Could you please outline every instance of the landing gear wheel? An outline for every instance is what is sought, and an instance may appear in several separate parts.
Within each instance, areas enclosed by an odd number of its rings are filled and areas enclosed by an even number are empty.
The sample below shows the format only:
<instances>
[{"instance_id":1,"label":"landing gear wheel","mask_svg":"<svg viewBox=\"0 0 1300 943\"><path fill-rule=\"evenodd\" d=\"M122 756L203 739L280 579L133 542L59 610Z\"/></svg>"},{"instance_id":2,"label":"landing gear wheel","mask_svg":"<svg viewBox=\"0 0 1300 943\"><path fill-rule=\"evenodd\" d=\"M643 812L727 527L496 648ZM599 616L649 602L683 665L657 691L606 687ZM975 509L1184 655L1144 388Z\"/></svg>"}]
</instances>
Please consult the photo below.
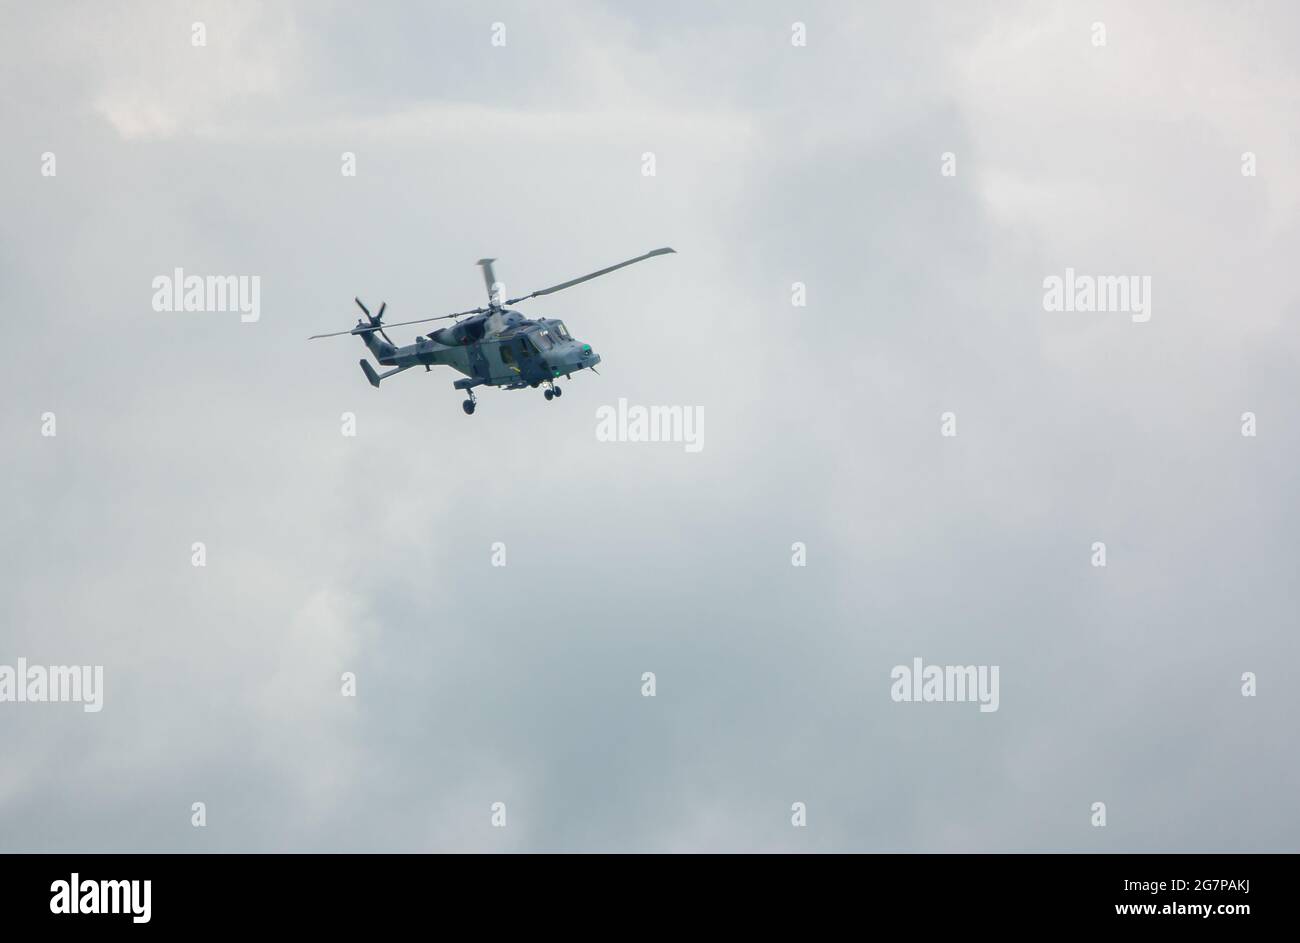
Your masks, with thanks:
<instances>
[{"instance_id":1,"label":"landing gear wheel","mask_svg":"<svg viewBox=\"0 0 1300 943\"><path fill-rule=\"evenodd\" d=\"M562 390L557 386L553 387L554 396L558 397L562 395Z\"/></svg>"},{"instance_id":2,"label":"landing gear wheel","mask_svg":"<svg viewBox=\"0 0 1300 943\"><path fill-rule=\"evenodd\" d=\"M550 389L546 389L544 392L544 396L547 401L551 401L556 394Z\"/></svg>"},{"instance_id":3,"label":"landing gear wheel","mask_svg":"<svg viewBox=\"0 0 1300 943\"><path fill-rule=\"evenodd\" d=\"M464 411L467 415L471 415L475 412L476 405L474 401L468 399L463 402L462 406Z\"/></svg>"}]
</instances>

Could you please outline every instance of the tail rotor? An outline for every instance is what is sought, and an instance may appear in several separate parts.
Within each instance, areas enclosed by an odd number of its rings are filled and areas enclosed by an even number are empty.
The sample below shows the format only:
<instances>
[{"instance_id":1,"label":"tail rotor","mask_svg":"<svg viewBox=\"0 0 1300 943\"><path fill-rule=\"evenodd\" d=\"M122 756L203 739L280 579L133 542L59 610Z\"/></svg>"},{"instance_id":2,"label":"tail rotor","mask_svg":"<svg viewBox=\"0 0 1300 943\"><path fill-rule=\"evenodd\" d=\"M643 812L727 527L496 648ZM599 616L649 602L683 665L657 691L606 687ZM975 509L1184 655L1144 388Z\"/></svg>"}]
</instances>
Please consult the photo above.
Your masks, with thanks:
<instances>
[{"instance_id":1,"label":"tail rotor","mask_svg":"<svg viewBox=\"0 0 1300 943\"><path fill-rule=\"evenodd\" d=\"M379 334L388 344L395 346L392 341L383 330L382 325L382 319L386 306L386 302L382 302L377 314L371 315L370 311L363 302L358 298L353 299L366 316L370 326L374 332Z\"/></svg>"}]
</instances>

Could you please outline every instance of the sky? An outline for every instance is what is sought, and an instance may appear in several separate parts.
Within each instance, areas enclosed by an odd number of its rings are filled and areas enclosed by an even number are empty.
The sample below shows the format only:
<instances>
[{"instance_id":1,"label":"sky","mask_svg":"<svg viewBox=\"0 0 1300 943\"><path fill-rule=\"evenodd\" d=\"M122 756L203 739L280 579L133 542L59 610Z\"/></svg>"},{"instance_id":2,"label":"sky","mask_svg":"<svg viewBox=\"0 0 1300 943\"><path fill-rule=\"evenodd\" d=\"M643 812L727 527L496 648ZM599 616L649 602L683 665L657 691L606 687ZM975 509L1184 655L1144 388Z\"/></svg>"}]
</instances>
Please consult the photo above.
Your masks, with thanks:
<instances>
[{"instance_id":1,"label":"sky","mask_svg":"<svg viewBox=\"0 0 1300 943\"><path fill-rule=\"evenodd\" d=\"M1290 272L1300 249L1300 14L1289 3L801 3L5 3L0 45L0 296L10 329L4 353L0 664L103 666L103 710L66 703L0 703L0 851L1126 852L1295 851L1300 845L1297 630L1300 295ZM470 418L446 368L367 385L356 338L306 339L355 323L354 295L401 321L483 305L482 257L515 297L662 246L669 254L521 306L531 316L559 317L604 359L547 403L539 390L483 390ZM930 666L998 666L999 706L895 701L891 671L918 658ZM261 313L154 311L153 279L174 272L259 277ZM1044 280L1067 273L1150 279L1149 321L1122 311L1046 311ZM596 415L617 402L690 408L703 420L699 452L675 442L600 441Z\"/></svg>"}]
</instances>

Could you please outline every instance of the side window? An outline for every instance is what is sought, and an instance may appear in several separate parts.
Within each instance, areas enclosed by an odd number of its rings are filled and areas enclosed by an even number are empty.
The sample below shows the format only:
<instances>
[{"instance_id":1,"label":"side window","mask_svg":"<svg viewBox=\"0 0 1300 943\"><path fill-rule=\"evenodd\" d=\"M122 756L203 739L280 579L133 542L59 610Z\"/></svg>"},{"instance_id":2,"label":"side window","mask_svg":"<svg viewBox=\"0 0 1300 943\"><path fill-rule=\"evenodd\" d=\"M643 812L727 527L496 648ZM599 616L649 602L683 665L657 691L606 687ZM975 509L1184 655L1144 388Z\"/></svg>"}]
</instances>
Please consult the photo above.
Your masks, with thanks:
<instances>
[{"instance_id":1,"label":"side window","mask_svg":"<svg viewBox=\"0 0 1300 943\"><path fill-rule=\"evenodd\" d=\"M514 365L515 359L507 342L500 345L499 346L500 355L503 362L508 365Z\"/></svg>"}]
</instances>

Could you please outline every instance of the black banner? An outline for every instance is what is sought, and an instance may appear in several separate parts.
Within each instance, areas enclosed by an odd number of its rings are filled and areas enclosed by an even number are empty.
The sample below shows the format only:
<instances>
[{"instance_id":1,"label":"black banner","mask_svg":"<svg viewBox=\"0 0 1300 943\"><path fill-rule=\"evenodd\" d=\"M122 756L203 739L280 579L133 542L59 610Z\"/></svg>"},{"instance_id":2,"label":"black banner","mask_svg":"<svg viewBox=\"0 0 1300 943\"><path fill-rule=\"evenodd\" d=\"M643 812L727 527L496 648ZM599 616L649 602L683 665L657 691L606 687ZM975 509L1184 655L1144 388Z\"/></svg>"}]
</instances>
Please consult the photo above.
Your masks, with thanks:
<instances>
[{"instance_id":1,"label":"black banner","mask_svg":"<svg viewBox=\"0 0 1300 943\"><path fill-rule=\"evenodd\" d=\"M346 855L57 855L4 856L3 911L9 928L166 930L283 927L328 929L398 927L421 915L462 914L493 923L556 913L561 904L578 923L610 917L631 928L675 914L748 925L841 918L883 924L920 921L929 929L1103 926L1182 931L1196 926L1226 931L1285 915L1279 893L1294 862L1286 855L1064 855L660 856L563 856L540 862L533 856Z\"/></svg>"}]
</instances>

